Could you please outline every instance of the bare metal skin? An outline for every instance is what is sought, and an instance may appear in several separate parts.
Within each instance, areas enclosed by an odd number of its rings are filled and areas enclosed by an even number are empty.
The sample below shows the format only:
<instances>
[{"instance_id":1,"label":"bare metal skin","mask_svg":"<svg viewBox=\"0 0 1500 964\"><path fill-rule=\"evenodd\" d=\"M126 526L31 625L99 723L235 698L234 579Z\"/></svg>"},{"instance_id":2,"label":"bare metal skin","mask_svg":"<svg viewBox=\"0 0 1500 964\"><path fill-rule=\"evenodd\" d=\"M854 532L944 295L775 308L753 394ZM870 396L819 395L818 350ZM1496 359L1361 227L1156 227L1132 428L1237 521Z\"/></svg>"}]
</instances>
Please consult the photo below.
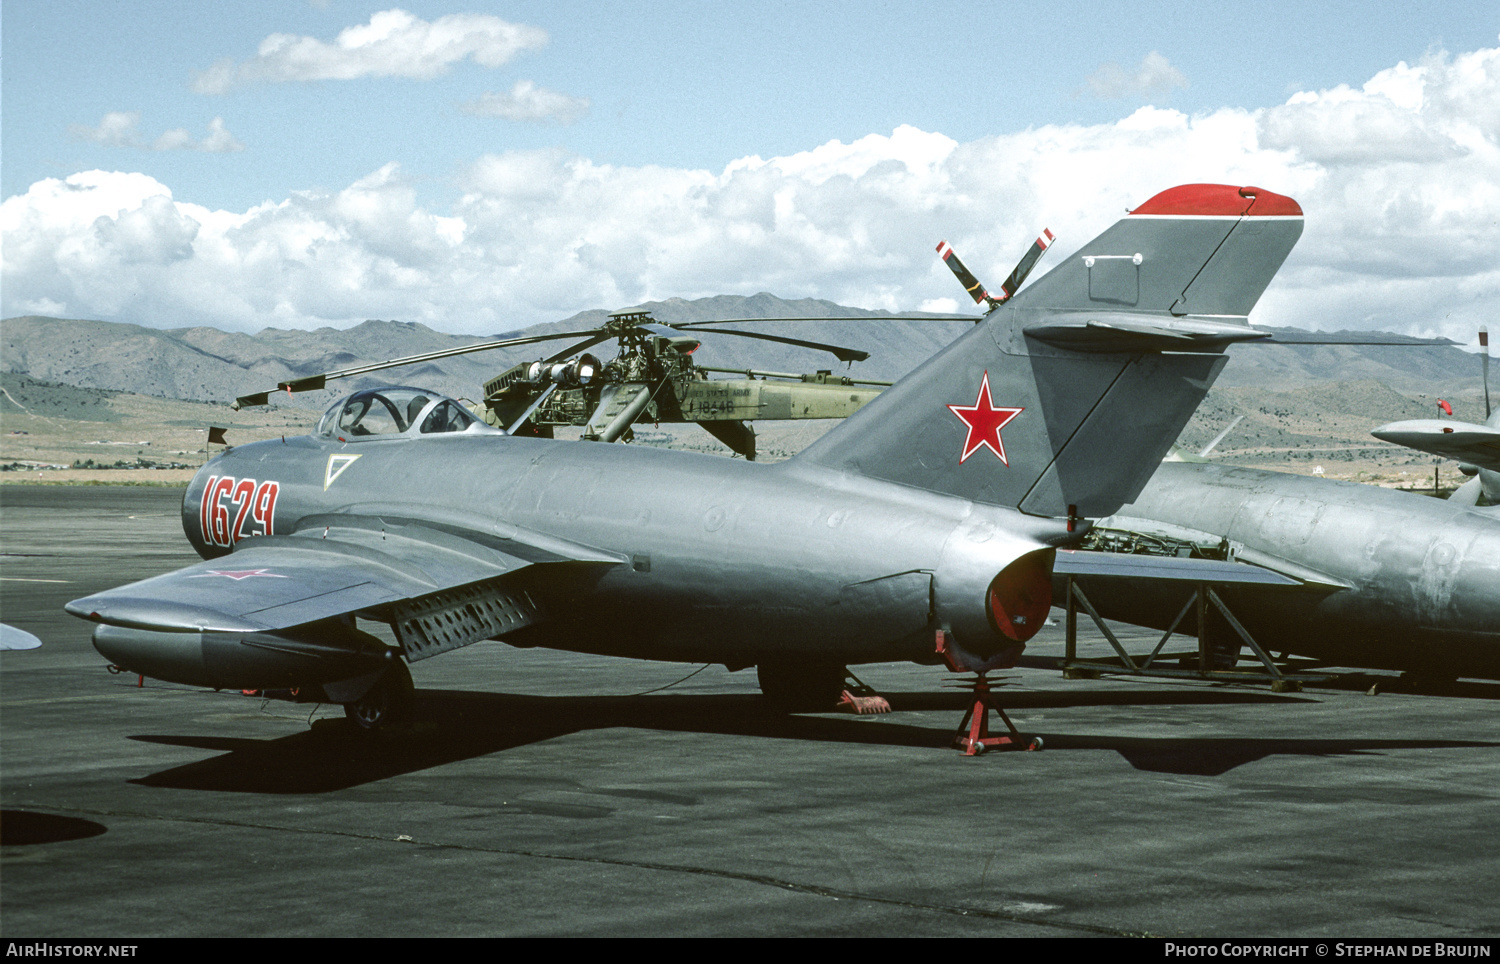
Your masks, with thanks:
<instances>
[{"instance_id":1,"label":"bare metal skin","mask_svg":"<svg viewBox=\"0 0 1500 964\"><path fill-rule=\"evenodd\" d=\"M770 465L637 447L581 444L491 435L458 435L343 443L314 437L241 446L204 468L189 487L184 504L184 529L204 557L224 555L227 550L205 544L197 527L203 484L210 475L247 476L275 459L282 483L277 520L293 531L316 529L324 519L355 515L386 519L393 533L401 524L455 525L478 531L488 520L596 548L620 564L539 585L547 601L546 645L625 656L748 664L768 654L802 652L847 661L922 659L932 649L929 610L985 650L992 635L981 604L990 579L1019 555L1067 538L1064 523L896 485L811 471L793 461ZM322 487L326 455L357 448L361 457L328 491ZM288 449L296 449L298 474L281 468ZM432 505L430 492L454 493L451 505ZM464 466L463 492L454 494L455 466ZM878 589L907 590L879 600ZM889 587L856 588L883 579ZM574 601L586 587L589 605Z\"/></svg>"},{"instance_id":2,"label":"bare metal skin","mask_svg":"<svg viewBox=\"0 0 1500 964\"><path fill-rule=\"evenodd\" d=\"M187 490L183 529L207 562L70 603L68 611L98 624L94 645L123 668L170 680L223 687L321 687L320 696L352 707L405 672L398 660L420 659L483 639L639 657L778 667L782 677L803 668L889 660L931 661L938 630L972 660L1010 665L1046 617L1055 548L1080 536L1088 518L1109 514L1138 493L1221 369L1227 344L1261 337L1244 318L1302 233L1301 211L1291 199L1252 188L1189 184L1157 195L788 463L763 465L679 452L512 437L473 420L450 400L403 387L356 393L334 404L312 436L236 447L207 464ZM356 619L386 622L401 644L395 650L357 629Z\"/></svg>"},{"instance_id":3,"label":"bare metal skin","mask_svg":"<svg viewBox=\"0 0 1500 964\"><path fill-rule=\"evenodd\" d=\"M1425 675L1500 678L1500 518L1490 511L1419 495L1358 484L1212 464L1164 463L1136 501L1100 524L1140 531L1162 523L1198 533L1200 543L1229 540L1241 558L1309 579L1306 587L1292 590L1247 586L1225 587L1220 593L1257 641L1268 649L1325 659L1338 665L1409 670ZM1085 586L1091 600L1104 616L1164 629L1182 604L1184 590L1141 583Z\"/></svg>"}]
</instances>

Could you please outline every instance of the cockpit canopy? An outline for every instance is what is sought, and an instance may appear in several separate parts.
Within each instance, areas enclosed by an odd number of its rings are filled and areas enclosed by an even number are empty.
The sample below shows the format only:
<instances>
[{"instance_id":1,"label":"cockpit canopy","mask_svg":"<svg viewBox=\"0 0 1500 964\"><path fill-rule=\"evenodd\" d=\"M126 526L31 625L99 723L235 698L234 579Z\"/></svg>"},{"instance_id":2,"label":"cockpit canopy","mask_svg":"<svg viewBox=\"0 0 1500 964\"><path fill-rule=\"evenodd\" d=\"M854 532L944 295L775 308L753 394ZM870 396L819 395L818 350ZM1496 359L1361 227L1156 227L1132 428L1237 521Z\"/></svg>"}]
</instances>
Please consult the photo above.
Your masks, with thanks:
<instances>
[{"instance_id":1,"label":"cockpit canopy","mask_svg":"<svg viewBox=\"0 0 1500 964\"><path fill-rule=\"evenodd\" d=\"M316 435L348 441L377 437L421 436L456 433L479 434L504 434L478 420L456 400L418 388L397 386L359 391L338 400L323 415L316 429Z\"/></svg>"}]
</instances>

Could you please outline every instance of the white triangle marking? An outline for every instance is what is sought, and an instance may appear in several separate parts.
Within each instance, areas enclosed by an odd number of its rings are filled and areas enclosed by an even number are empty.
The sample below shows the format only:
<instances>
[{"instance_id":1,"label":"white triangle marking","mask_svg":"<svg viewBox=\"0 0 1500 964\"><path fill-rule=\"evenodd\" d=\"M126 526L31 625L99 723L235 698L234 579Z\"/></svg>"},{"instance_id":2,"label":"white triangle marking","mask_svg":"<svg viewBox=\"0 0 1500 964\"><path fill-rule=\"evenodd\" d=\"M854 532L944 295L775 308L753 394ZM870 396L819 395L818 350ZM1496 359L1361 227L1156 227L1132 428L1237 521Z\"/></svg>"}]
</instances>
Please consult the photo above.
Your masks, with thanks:
<instances>
[{"instance_id":1,"label":"white triangle marking","mask_svg":"<svg viewBox=\"0 0 1500 964\"><path fill-rule=\"evenodd\" d=\"M325 479L324 490L326 491L331 485L352 463L362 455L334 454L329 456L325 472Z\"/></svg>"}]
</instances>

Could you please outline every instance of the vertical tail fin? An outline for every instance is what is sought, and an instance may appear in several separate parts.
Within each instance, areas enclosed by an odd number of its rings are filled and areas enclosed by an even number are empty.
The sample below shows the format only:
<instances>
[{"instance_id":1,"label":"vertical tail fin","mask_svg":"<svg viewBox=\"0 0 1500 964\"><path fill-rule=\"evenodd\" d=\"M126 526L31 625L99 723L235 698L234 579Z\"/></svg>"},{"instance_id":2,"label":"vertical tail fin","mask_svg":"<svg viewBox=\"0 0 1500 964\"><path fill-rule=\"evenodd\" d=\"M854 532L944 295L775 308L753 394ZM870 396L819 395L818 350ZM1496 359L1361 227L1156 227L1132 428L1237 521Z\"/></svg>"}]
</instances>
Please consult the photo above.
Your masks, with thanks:
<instances>
[{"instance_id":1,"label":"vertical tail fin","mask_svg":"<svg viewBox=\"0 0 1500 964\"><path fill-rule=\"evenodd\" d=\"M1249 327L1246 317L1300 236L1303 218L1295 200L1258 189L1189 184L1163 192L1142 205L799 455L805 462L1052 517L1105 516L1136 497L1222 368L1226 345L1263 336Z\"/></svg>"}]
</instances>

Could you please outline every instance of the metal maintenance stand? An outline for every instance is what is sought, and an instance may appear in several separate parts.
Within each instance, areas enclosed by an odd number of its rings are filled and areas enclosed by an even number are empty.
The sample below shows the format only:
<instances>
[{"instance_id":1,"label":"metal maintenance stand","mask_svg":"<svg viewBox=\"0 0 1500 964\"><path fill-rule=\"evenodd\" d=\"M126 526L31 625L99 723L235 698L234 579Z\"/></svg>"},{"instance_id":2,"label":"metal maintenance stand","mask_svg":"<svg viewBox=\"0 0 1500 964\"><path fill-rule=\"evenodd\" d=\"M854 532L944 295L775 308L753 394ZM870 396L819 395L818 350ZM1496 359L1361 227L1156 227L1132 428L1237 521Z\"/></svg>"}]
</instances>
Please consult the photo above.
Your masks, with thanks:
<instances>
[{"instance_id":1,"label":"metal maintenance stand","mask_svg":"<svg viewBox=\"0 0 1500 964\"><path fill-rule=\"evenodd\" d=\"M963 750L967 756L975 756L995 748L1038 750L1043 748L1041 737L1025 737L1019 732L1003 709L995 703L986 675L990 670L1009 667L1011 660L1007 654L981 662L952 646L944 629L936 633L936 650L953 673L974 673L972 677L955 681L972 689L973 700L955 734L952 744L953 748ZM990 736L988 718L989 711L995 712L1006 725L1008 735Z\"/></svg>"},{"instance_id":2,"label":"metal maintenance stand","mask_svg":"<svg viewBox=\"0 0 1500 964\"><path fill-rule=\"evenodd\" d=\"M1196 582L1185 603L1149 655L1143 658L1130 654L1100 616L1072 574L1066 578L1066 634L1065 655L1061 665L1065 677L1072 679L1096 678L1105 673L1120 673L1132 675L1205 678L1241 682L1270 682L1273 692L1298 692L1304 683L1322 681L1327 676L1299 672L1290 664L1280 665L1261 647L1230 610L1209 582ZM1249 648L1261 665L1256 670L1239 670L1215 665L1215 655L1209 631L1210 605L1218 611L1243 644ZM1078 612L1080 605L1117 653L1118 660L1082 660L1077 655ZM1166 642L1175 634L1189 612L1197 614L1197 653L1161 654ZM1169 660L1190 661L1196 656L1197 669L1174 669L1152 664Z\"/></svg>"}]
</instances>

